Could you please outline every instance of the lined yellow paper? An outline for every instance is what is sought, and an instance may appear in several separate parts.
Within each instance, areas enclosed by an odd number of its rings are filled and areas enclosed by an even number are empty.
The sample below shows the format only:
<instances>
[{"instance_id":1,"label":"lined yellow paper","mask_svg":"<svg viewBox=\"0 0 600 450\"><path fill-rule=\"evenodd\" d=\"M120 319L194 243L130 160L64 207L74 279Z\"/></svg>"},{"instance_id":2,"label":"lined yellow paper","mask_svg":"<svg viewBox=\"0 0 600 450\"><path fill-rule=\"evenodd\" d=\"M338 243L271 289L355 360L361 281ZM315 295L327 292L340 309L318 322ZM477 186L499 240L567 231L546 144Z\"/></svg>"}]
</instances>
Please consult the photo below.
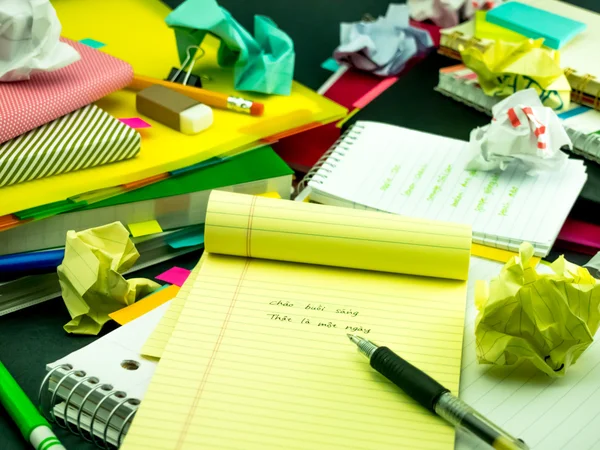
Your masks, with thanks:
<instances>
[{"instance_id":1,"label":"lined yellow paper","mask_svg":"<svg viewBox=\"0 0 600 450\"><path fill-rule=\"evenodd\" d=\"M174 330L186 300L197 277L205 254L204 253L198 264L191 273L172 301L170 306L161 319L158 325L147 340L142 349L141 354L148 357L159 358L161 357L168 342Z\"/></svg>"},{"instance_id":2,"label":"lined yellow paper","mask_svg":"<svg viewBox=\"0 0 600 450\"><path fill-rule=\"evenodd\" d=\"M453 449L454 429L419 406L373 370L348 341L345 333L355 332L394 348L397 352L457 393L459 380L466 287L465 280L423 277L256 258L257 254L282 257L287 249L267 246L259 231L270 226L287 232L287 241L274 241L286 245L302 238L304 257L336 262L325 253L351 245L361 252L366 265L374 265L378 243L358 240L359 231L350 234L344 225L366 218L386 218L390 215L327 207L319 212L353 212L357 218L338 217L338 228L310 208L303 213L305 220L322 218L319 236L310 239L290 232L294 227L281 224L297 208L320 206L275 200L277 209L270 209L269 199L214 192L211 196L205 233L207 248L240 251L237 227L244 209L252 257L206 253L180 292L182 309L148 391L123 444L123 449L261 448L392 448ZM379 238L407 238L397 230L376 232L371 228L365 231ZM454 264L462 263L461 251L469 254L470 239L453 238L460 242ZM394 256L397 261L405 254L413 258L417 254L404 242ZM309 252L326 236L318 258ZM260 215L268 210L274 215L270 221ZM422 223L422 228L428 233L435 224ZM360 230L374 225L368 221L361 221ZM351 244L334 243L349 240L349 236L356 238ZM393 267L383 261L378 269ZM445 242L430 236L430 243ZM444 256L449 250L443 246L439 251ZM466 276L455 270L458 279Z\"/></svg>"},{"instance_id":3,"label":"lined yellow paper","mask_svg":"<svg viewBox=\"0 0 600 450\"><path fill-rule=\"evenodd\" d=\"M207 212L205 232L205 249L210 253L214 253L370 270L458 279L467 279L471 242L471 230L468 226L344 208L213 191L210 198L210 207Z\"/></svg>"},{"instance_id":4,"label":"lined yellow paper","mask_svg":"<svg viewBox=\"0 0 600 450\"><path fill-rule=\"evenodd\" d=\"M356 332L388 345L456 392L458 388L466 282L460 281L406 276L210 254L205 259L143 403L123 446L125 450L141 448L188 449L204 447L246 448L355 448L369 446L380 448L453 448L453 430L439 419L428 413L375 373L347 340L346 332Z\"/></svg>"}]
</instances>

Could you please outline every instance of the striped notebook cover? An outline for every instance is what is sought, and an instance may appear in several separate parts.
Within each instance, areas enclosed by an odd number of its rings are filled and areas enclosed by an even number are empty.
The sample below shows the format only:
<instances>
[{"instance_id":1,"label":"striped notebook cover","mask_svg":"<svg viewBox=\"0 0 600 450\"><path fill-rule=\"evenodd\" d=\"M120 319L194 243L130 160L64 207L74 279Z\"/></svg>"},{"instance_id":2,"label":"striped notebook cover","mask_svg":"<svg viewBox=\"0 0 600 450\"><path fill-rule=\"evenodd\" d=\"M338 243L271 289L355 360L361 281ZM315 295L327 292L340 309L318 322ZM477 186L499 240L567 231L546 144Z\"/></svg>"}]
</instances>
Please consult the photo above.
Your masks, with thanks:
<instances>
[{"instance_id":1,"label":"striped notebook cover","mask_svg":"<svg viewBox=\"0 0 600 450\"><path fill-rule=\"evenodd\" d=\"M87 106L28 132L16 138L0 144L0 187L101 165L131 158L137 155L140 149L141 137L139 133L94 105Z\"/></svg>"},{"instance_id":2,"label":"striped notebook cover","mask_svg":"<svg viewBox=\"0 0 600 450\"><path fill-rule=\"evenodd\" d=\"M0 83L0 143L4 142L94 102L107 95L128 85L133 78L133 69L128 63L83 44L62 38L61 41L66 42L79 52L82 59L66 67L52 72L34 74L30 80L7 83Z\"/></svg>"}]
</instances>

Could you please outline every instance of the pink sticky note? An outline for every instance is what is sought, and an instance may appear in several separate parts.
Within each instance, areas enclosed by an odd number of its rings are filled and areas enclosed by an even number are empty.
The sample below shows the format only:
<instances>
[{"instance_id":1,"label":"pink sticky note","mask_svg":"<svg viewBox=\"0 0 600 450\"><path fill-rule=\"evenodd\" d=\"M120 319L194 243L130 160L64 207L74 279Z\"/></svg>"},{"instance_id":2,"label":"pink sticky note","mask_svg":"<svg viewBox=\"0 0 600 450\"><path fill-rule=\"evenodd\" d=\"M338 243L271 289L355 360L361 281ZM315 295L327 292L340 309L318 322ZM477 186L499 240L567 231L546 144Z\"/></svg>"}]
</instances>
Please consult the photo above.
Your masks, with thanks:
<instances>
[{"instance_id":1,"label":"pink sticky note","mask_svg":"<svg viewBox=\"0 0 600 450\"><path fill-rule=\"evenodd\" d=\"M163 273L155 277L155 278L180 287L182 286L192 271L175 266Z\"/></svg>"},{"instance_id":2,"label":"pink sticky note","mask_svg":"<svg viewBox=\"0 0 600 450\"><path fill-rule=\"evenodd\" d=\"M148 128L152 126L139 117L134 117L132 118L119 118L118 120L134 129Z\"/></svg>"}]
</instances>

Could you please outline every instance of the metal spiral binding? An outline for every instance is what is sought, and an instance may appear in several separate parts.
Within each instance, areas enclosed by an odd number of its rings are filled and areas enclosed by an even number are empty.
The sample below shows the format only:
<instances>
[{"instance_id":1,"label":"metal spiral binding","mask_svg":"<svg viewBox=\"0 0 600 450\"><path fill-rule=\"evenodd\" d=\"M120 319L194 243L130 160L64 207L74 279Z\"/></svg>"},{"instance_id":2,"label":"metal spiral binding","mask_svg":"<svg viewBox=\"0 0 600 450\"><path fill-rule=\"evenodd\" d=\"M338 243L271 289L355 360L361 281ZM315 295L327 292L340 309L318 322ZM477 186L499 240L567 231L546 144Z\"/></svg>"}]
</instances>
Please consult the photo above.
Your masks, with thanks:
<instances>
[{"instance_id":1,"label":"metal spiral binding","mask_svg":"<svg viewBox=\"0 0 600 450\"><path fill-rule=\"evenodd\" d=\"M85 440L93 443L99 448L109 450L108 433L111 422L121 408L126 404L131 404L135 408L127 414L119 428L115 428L117 435L117 449L120 445L126 431L137 411L137 407L140 403L139 399L127 397L125 392L115 390L111 385L101 383L97 377L89 376L83 371L77 369L68 364L64 364L56 367L49 371L43 379L38 392L38 406L40 413L50 421L74 434L78 434ZM54 405L60 401L58 391L67 379L75 377L79 378L75 384L69 391L65 401L62 423L57 418L54 412ZM97 418L103 404L112 397L119 399L116 405L110 409L105 424L100 430L102 441L98 441L94 433L94 425L98 422ZM91 401L92 394L101 390L106 392L100 393L103 397L95 406L92 413L88 432L83 429L81 421L85 404L94 405ZM49 403L46 408L45 401L48 397L50 380L53 374L59 370L66 371L58 380L50 397ZM68 409L69 405L77 408L76 429L72 428L68 419ZM73 395L86 384L87 392L83 397L78 407L72 402Z\"/></svg>"},{"instance_id":2,"label":"metal spiral binding","mask_svg":"<svg viewBox=\"0 0 600 450\"><path fill-rule=\"evenodd\" d=\"M298 185L298 194L304 189L311 180L323 184L325 180L332 171L347 153L364 129L364 125L359 123L355 123L339 138L309 171Z\"/></svg>"}]
</instances>

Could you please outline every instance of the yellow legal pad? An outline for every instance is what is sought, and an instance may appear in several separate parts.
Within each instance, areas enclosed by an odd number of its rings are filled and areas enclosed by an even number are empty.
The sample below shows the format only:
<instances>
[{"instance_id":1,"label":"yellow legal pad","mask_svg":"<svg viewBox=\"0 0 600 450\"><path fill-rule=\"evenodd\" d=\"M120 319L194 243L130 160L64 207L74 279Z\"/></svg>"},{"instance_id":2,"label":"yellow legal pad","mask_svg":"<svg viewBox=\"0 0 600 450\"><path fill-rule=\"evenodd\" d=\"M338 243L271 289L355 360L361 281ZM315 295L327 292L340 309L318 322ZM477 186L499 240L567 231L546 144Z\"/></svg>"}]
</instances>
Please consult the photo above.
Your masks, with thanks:
<instances>
[{"instance_id":1,"label":"yellow legal pad","mask_svg":"<svg viewBox=\"0 0 600 450\"><path fill-rule=\"evenodd\" d=\"M371 448L453 449L454 430L437 417L423 409L375 371L347 340L346 333L354 332L390 347L452 390L458 392L471 231L469 227L377 213L213 191L210 198L205 231L206 255L180 292L188 291L177 322L140 408L122 446L123 450L223 448L256 449Z\"/></svg>"},{"instance_id":2,"label":"yellow legal pad","mask_svg":"<svg viewBox=\"0 0 600 450\"><path fill-rule=\"evenodd\" d=\"M242 151L260 144L261 139L315 122L327 123L345 116L346 109L294 81L291 96L265 95L233 91L233 70L218 67L216 60L218 41L209 35L202 45L205 55L195 63L194 72L206 76L203 85L206 89L227 93L262 102L265 106L264 116L258 117L214 108L214 123L208 130L193 136L184 135L144 116L153 127L144 130L141 150L138 157L125 161L18 184L0 189L0 216L52 202L59 201L90 191L120 185L178 169L216 157L235 154L232 150ZM164 79L172 67L179 67L174 33L163 21L171 10L158 0L52 0L63 28L62 35L74 40L90 38L107 44L100 50L127 61L138 74ZM135 93L124 89L104 98L96 104L117 118L140 116L135 107Z\"/></svg>"}]
</instances>

